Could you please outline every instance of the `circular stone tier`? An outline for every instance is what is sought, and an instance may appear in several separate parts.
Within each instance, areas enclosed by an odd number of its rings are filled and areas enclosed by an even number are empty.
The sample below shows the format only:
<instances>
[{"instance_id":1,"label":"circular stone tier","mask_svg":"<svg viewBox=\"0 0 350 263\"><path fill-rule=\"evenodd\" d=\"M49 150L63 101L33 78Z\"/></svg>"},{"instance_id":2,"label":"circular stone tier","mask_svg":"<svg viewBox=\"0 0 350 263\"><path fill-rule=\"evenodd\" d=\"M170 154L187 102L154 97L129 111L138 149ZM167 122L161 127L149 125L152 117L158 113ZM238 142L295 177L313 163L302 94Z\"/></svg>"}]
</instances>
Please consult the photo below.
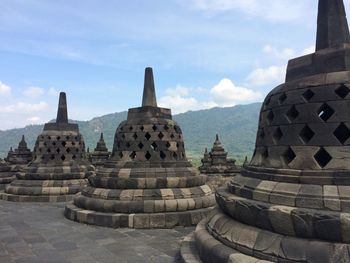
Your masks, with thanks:
<instances>
[{"instance_id":1,"label":"circular stone tier","mask_svg":"<svg viewBox=\"0 0 350 263\"><path fill-rule=\"evenodd\" d=\"M1 160L0 161L0 190L3 190L7 184L11 183L16 178L15 175L15 171L14 173L10 165L8 165L5 161Z\"/></svg>"},{"instance_id":2,"label":"circular stone tier","mask_svg":"<svg viewBox=\"0 0 350 263\"><path fill-rule=\"evenodd\" d=\"M212 208L215 204L215 198L209 186L205 185L206 177L198 174L197 170L191 166L186 157L182 132L176 122L172 120L171 110L156 107L152 70L146 69L144 97L142 107L129 109L127 120L121 123L116 131L113 150L111 157L102 167L97 169L96 175L89 177L89 185L74 200L73 204L66 206L65 215L69 219L84 223L113 227L152 228L171 228L177 226L187 226L196 225Z\"/></svg>"},{"instance_id":3,"label":"circular stone tier","mask_svg":"<svg viewBox=\"0 0 350 263\"><path fill-rule=\"evenodd\" d=\"M94 174L94 167L87 161L86 157L84 141L82 136L79 132L78 125L68 123L66 104L66 97L64 93L60 93L60 97L59 108L56 123L49 123L45 124L44 130L37 138L33 154L33 161L22 171L16 174L17 179L5 188L5 193L2 194L2 199L10 201L56 202L66 201L70 201L83 187L87 185L89 176Z\"/></svg>"},{"instance_id":4,"label":"circular stone tier","mask_svg":"<svg viewBox=\"0 0 350 263\"><path fill-rule=\"evenodd\" d=\"M286 82L270 92L263 103L261 110L255 150L251 163L245 165L240 174L234 177L226 188L217 190L216 195L218 210L200 223L194 234L183 243L182 254L185 262L202 262L206 263L229 262L284 262L327 263L350 262L350 98L350 71L348 54L350 50L350 36L342 0L319 0L318 35L315 53L289 61Z\"/></svg>"}]
</instances>

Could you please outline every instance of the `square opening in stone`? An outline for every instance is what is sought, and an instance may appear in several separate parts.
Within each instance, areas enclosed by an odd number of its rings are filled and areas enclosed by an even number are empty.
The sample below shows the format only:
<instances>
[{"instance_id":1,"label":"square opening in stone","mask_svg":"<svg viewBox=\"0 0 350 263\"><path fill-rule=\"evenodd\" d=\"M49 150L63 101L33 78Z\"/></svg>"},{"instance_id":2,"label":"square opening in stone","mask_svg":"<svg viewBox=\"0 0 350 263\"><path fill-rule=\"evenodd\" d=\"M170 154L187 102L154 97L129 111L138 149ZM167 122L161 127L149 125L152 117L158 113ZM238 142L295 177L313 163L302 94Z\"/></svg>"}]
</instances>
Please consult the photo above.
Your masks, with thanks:
<instances>
[{"instance_id":1,"label":"square opening in stone","mask_svg":"<svg viewBox=\"0 0 350 263\"><path fill-rule=\"evenodd\" d=\"M317 112L318 116L324 121L327 122L331 117L334 113L334 110L326 103L324 103L319 109Z\"/></svg>"},{"instance_id":2,"label":"square opening in stone","mask_svg":"<svg viewBox=\"0 0 350 263\"><path fill-rule=\"evenodd\" d=\"M350 92L350 89L346 86L343 84L335 90L335 92L337 95L343 99L345 99Z\"/></svg>"},{"instance_id":3,"label":"square opening in stone","mask_svg":"<svg viewBox=\"0 0 350 263\"><path fill-rule=\"evenodd\" d=\"M314 159L316 160L320 167L324 168L332 159L331 155L330 155L322 146L316 154L315 153Z\"/></svg>"},{"instance_id":4,"label":"square opening in stone","mask_svg":"<svg viewBox=\"0 0 350 263\"><path fill-rule=\"evenodd\" d=\"M336 129L333 134L339 141L339 142L343 144L349 139L350 135L350 129L343 123L341 123Z\"/></svg>"}]
</instances>

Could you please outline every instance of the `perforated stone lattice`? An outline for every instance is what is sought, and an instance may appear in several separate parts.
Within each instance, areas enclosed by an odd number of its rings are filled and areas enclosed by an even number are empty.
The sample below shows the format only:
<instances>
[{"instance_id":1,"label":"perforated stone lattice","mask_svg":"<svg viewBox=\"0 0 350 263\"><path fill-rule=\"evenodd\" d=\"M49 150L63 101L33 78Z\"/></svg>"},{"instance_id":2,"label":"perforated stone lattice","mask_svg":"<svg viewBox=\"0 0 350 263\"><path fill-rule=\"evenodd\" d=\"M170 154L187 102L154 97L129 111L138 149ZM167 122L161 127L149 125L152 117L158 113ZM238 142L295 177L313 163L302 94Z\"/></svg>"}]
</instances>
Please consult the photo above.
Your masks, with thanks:
<instances>
[{"instance_id":1,"label":"perforated stone lattice","mask_svg":"<svg viewBox=\"0 0 350 263\"><path fill-rule=\"evenodd\" d=\"M83 139L81 135L76 133L72 133L65 135L52 135L54 134L47 135L43 134L38 136L35 146L34 151L34 161L40 162L65 161L80 160L84 158L85 154L85 147Z\"/></svg>"},{"instance_id":2,"label":"perforated stone lattice","mask_svg":"<svg viewBox=\"0 0 350 263\"><path fill-rule=\"evenodd\" d=\"M112 155L115 158L125 161L151 161L149 160L158 161L163 161L186 160L183 138L181 129L172 120L167 124L153 124L133 125L126 123L120 125L115 136L115 142Z\"/></svg>"},{"instance_id":3,"label":"perforated stone lattice","mask_svg":"<svg viewBox=\"0 0 350 263\"><path fill-rule=\"evenodd\" d=\"M262 108L257 136L257 148L253 158L253 165L260 165L267 162L278 168L293 168L293 161L300 156L300 158L312 158L315 164L315 169L326 169L334 157L328 147L336 147L349 145L350 131L350 112L344 111L344 107L350 107L350 83L344 83L340 84L297 87L286 86L292 84L283 84L279 89L272 92L266 99ZM312 147L313 151L299 151L299 146Z\"/></svg>"}]
</instances>

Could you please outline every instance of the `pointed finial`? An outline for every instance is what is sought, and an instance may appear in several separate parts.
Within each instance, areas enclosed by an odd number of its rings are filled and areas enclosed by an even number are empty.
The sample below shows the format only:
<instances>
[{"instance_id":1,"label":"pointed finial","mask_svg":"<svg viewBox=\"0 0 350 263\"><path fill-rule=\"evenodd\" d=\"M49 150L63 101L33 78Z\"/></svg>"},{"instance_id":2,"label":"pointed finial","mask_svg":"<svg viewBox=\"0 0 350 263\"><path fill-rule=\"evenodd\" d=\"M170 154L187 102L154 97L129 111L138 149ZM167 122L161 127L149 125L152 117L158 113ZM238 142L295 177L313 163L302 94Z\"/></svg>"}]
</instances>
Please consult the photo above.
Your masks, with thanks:
<instances>
[{"instance_id":1,"label":"pointed finial","mask_svg":"<svg viewBox=\"0 0 350 263\"><path fill-rule=\"evenodd\" d=\"M26 136L22 135L22 141L25 141L25 137Z\"/></svg>"},{"instance_id":2,"label":"pointed finial","mask_svg":"<svg viewBox=\"0 0 350 263\"><path fill-rule=\"evenodd\" d=\"M100 138L101 141L104 140L103 135L103 133L101 133Z\"/></svg>"},{"instance_id":3,"label":"pointed finial","mask_svg":"<svg viewBox=\"0 0 350 263\"><path fill-rule=\"evenodd\" d=\"M58 110L57 114L56 123L68 123L67 105L66 97L66 93L62 92L61 91L59 99Z\"/></svg>"},{"instance_id":4,"label":"pointed finial","mask_svg":"<svg viewBox=\"0 0 350 263\"><path fill-rule=\"evenodd\" d=\"M89 146L87 149L87 153L91 152L90 151Z\"/></svg>"},{"instance_id":5,"label":"pointed finial","mask_svg":"<svg viewBox=\"0 0 350 263\"><path fill-rule=\"evenodd\" d=\"M142 106L148 106L157 107L157 103L156 99L155 88L154 82L153 71L151 67L147 67L145 70L144 88L143 95Z\"/></svg>"},{"instance_id":6,"label":"pointed finial","mask_svg":"<svg viewBox=\"0 0 350 263\"><path fill-rule=\"evenodd\" d=\"M219 136L220 135L216 134L216 141L219 141Z\"/></svg>"},{"instance_id":7,"label":"pointed finial","mask_svg":"<svg viewBox=\"0 0 350 263\"><path fill-rule=\"evenodd\" d=\"M318 13L317 30L316 51L323 49L335 47L345 43L350 43L350 37L348 25L343 0L319 0Z\"/></svg>"}]
</instances>

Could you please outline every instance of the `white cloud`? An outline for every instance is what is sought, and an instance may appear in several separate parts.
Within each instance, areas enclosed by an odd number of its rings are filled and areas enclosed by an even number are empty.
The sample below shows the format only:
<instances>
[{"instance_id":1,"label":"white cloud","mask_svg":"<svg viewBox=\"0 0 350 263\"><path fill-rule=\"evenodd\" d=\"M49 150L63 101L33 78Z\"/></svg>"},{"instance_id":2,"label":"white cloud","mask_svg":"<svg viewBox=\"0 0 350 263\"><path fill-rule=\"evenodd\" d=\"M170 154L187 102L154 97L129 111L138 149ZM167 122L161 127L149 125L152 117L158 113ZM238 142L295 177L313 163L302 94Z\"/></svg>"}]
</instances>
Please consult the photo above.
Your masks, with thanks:
<instances>
[{"instance_id":1,"label":"white cloud","mask_svg":"<svg viewBox=\"0 0 350 263\"><path fill-rule=\"evenodd\" d=\"M262 86L274 83L279 83L283 82L285 77L286 71L286 67L285 65L283 66L270 66L266 68L258 68L252 71L247 78L248 81L250 85L255 86Z\"/></svg>"},{"instance_id":2,"label":"white cloud","mask_svg":"<svg viewBox=\"0 0 350 263\"><path fill-rule=\"evenodd\" d=\"M11 87L9 87L9 86L5 84L0 81L0 95L3 96L10 97L11 95Z\"/></svg>"},{"instance_id":3,"label":"white cloud","mask_svg":"<svg viewBox=\"0 0 350 263\"><path fill-rule=\"evenodd\" d=\"M49 108L49 105L45 102L40 102L36 104L26 103L22 102L18 102L16 103L11 105L0 107L0 113L21 113L25 114L33 112L39 112L45 110Z\"/></svg>"},{"instance_id":4,"label":"white cloud","mask_svg":"<svg viewBox=\"0 0 350 263\"><path fill-rule=\"evenodd\" d=\"M316 48L316 47L317 46L313 45L309 47L304 49L302 52L302 55L307 55L315 52Z\"/></svg>"},{"instance_id":5,"label":"white cloud","mask_svg":"<svg viewBox=\"0 0 350 263\"><path fill-rule=\"evenodd\" d=\"M234 106L240 103L246 103L251 102L258 101L262 99L262 95L258 92L245 88L236 86L231 80L224 78L219 83L209 90L202 88L190 88L179 86L173 89L166 89L166 95L160 98L159 103L161 107L171 108L174 113L181 113L192 110L196 110L207 109L215 107L227 107ZM207 101L201 101L194 97L189 95L191 90L194 93L208 93L209 96Z\"/></svg>"},{"instance_id":6,"label":"white cloud","mask_svg":"<svg viewBox=\"0 0 350 263\"><path fill-rule=\"evenodd\" d=\"M295 51L291 48L287 48L279 49L271 45L265 45L263 49L263 52L272 56L278 59L285 60L289 59L295 56Z\"/></svg>"},{"instance_id":7,"label":"white cloud","mask_svg":"<svg viewBox=\"0 0 350 263\"><path fill-rule=\"evenodd\" d=\"M50 87L48 91L48 94L51 96L58 97L59 93L59 91L57 91L54 87Z\"/></svg>"},{"instance_id":8,"label":"white cloud","mask_svg":"<svg viewBox=\"0 0 350 263\"><path fill-rule=\"evenodd\" d=\"M41 121L40 117L36 116L32 116L34 117L27 118L27 121L31 124L35 124L40 122Z\"/></svg>"},{"instance_id":9,"label":"white cloud","mask_svg":"<svg viewBox=\"0 0 350 263\"><path fill-rule=\"evenodd\" d=\"M230 79L223 79L216 85L210 90L210 93L214 102L218 105L222 107L226 107L233 106L239 103L253 102L262 99L262 95L258 92L242 87L236 86Z\"/></svg>"},{"instance_id":10,"label":"white cloud","mask_svg":"<svg viewBox=\"0 0 350 263\"><path fill-rule=\"evenodd\" d=\"M30 87L26 88L23 92L23 95L27 97L33 98L37 98L41 96L45 93L45 90L43 88L37 87Z\"/></svg>"},{"instance_id":11,"label":"white cloud","mask_svg":"<svg viewBox=\"0 0 350 263\"><path fill-rule=\"evenodd\" d=\"M294 21L301 17L305 12L305 10L310 10L310 3L304 0L285 1L277 0L263 0L265 1L257 0L186 0L182 0L183 4L188 4L193 8L207 12L213 13L217 13L234 11L238 11L250 16L260 17L268 20L275 21Z\"/></svg>"}]
</instances>

